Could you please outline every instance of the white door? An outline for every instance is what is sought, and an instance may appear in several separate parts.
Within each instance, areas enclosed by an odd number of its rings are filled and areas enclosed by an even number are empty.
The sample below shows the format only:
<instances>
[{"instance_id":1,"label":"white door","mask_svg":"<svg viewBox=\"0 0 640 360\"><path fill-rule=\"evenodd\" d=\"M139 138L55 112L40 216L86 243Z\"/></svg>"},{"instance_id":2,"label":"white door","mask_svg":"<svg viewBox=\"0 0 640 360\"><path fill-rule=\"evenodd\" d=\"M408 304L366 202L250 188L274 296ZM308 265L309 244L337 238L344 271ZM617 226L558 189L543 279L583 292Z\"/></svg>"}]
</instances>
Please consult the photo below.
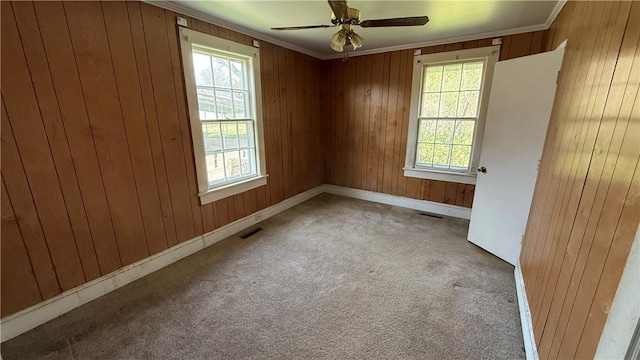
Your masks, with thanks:
<instances>
[{"instance_id":1,"label":"white door","mask_svg":"<svg viewBox=\"0 0 640 360\"><path fill-rule=\"evenodd\" d=\"M480 158L480 167L486 168L486 172L478 172L468 236L468 240L511 264L516 265L520 254L522 237L524 233L531 203L539 165L555 94L557 74L560 69L564 52L563 47L554 51L498 62L495 67Z\"/></svg>"}]
</instances>

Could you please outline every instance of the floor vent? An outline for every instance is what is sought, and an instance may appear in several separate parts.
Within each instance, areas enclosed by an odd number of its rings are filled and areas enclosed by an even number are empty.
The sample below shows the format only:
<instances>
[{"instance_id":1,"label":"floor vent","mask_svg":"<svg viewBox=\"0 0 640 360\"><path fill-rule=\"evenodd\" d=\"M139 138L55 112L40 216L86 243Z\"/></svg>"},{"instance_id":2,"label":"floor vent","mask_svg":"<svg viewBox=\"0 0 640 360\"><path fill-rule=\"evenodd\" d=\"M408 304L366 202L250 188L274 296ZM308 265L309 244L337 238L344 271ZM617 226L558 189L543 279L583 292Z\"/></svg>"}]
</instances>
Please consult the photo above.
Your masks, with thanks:
<instances>
[{"instance_id":1,"label":"floor vent","mask_svg":"<svg viewBox=\"0 0 640 360\"><path fill-rule=\"evenodd\" d=\"M427 216L435 218L442 219L442 216L430 213L420 212L420 215Z\"/></svg>"},{"instance_id":2,"label":"floor vent","mask_svg":"<svg viewBox=\"0 0 640 360\"><path fill-rule=\"evenodd\" d=\"M255 234L261 231L263 229L261 228L255 228L240 236L240 238L245 239L246 239Z\"/></svg>"}]
</instances>

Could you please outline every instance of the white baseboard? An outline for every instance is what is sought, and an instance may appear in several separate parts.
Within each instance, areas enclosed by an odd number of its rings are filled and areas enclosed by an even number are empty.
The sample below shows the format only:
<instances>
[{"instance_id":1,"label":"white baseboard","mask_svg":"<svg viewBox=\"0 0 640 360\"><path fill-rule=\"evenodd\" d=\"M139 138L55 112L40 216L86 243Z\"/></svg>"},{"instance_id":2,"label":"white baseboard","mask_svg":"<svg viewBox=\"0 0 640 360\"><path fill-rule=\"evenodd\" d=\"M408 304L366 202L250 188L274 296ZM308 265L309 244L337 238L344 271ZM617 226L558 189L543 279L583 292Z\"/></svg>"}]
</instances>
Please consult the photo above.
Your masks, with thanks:
<instances>
[{"instance_id":1,"label":"white baseboard","mask_svg":"<svg viewBox=\"0 0 640 360\"><path fill-rule=\"evenodd\" d=\"M514 273L519 309L525 349L526 359L531 360L539 360L538 355L533 328L533 324L530 310L527 298L522 272L519 263L515 267Z\"/></svg>"},{"instance_id":2,"label":"white baseboard","mask_svg":"<svg viewBox=\"0 0 640 360\"><path fill-rule=\"evenodd\" d=\"M404 197L374 192L370 191L325 184L323 187L324 192L342 196L385 204L407 208L435 214L465 219L470 219L472 209L453 205L445 204L422 200L418 200Z\"/></svg>"},{"instance_id":3,"label":"white baseboard","mask_svg":"<svg viewBox=\"0 0 640 360\"><path fill-rule=\"evenodd\" d=\"M70 290L64 292L52 298L4 318L0 322L1 342L6 341L64 314L93 300L158 270L260 222L322 193L323 189L322 185L313 188L302 193L210 232L181 243L161 252Z\"/></svg>"},{"instance_id":4,"label":"white baseboard","mask_svg":"<svg viewBox=\"0 0 640 360\"><path fill-rule=\"evenodd\" d=\"M350 188L324 184L316 187L208 233L196 237L94 280L62 293L52 298L4 318L0 320L0 337L2 342L13 338L91 301L199 251L213 244L324 192L358 199L418 210L446 216L469 219L471 210L466 208L427 201L411 199L397 196Z\"/></svg>"}]
</instances>

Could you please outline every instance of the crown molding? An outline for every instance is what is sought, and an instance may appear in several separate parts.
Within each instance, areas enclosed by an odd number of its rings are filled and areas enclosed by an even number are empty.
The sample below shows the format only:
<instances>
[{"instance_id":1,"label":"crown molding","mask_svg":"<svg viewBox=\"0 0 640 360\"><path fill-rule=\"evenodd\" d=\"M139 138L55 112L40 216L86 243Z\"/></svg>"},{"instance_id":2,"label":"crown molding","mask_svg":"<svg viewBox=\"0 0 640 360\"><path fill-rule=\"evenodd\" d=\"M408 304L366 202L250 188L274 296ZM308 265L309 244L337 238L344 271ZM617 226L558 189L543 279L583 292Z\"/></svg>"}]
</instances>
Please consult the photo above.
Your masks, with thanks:
<instances>
[{"instance_id":1,"label":"crown molding","mask_svg":"<svg viewBox=\"0 0 640 360\"><path fill-rule=\"evenodd\" d=\"M194 18L200 20L234 31L250 36L256 39L264 41L322 60L325 59L323 55L315 52L263 34L242 26L221 19L211 15L194 10L175 1L161 0L141 0L142 2Z\"/></svg>"},{"instance_id":2,"label":"crown molding","mask_svg":"<svg viewBox=\"0 0 640 360\"><path fill-rule=\"evenodd\" d=\"M559 0L556 4L556 5L550 14L545 24L546 27L545 30L549 28L555 20L567 2L567 0Z\"/></svg>"}]
</instances>

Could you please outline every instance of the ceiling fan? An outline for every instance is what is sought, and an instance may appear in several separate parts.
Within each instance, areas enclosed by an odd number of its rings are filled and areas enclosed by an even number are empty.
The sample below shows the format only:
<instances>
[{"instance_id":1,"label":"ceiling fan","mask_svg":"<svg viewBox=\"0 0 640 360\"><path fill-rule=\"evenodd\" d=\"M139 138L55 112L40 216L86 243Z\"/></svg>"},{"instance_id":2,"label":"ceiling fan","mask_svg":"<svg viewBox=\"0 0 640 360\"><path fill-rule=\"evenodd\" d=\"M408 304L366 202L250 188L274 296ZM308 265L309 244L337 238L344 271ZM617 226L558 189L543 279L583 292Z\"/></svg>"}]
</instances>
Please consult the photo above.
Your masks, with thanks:
<instances>
[{"instance_id":1,"label":"ceiling fan","mask_svg":"<svg viewBox=\"0 0 640 360\"><path fill-rule=\"evenodd\" d=\"M360 21L360 10L353 8L348 8L346 0L327 0L332 10L331 21L332 25L314 25L308 26L276 27L271 30L297 30L319 28L341 27L339 31L332 36L330 47L335 51L342 52L345 46L350 45L355 49L361 47L364 39L352 30L350 26L373 27L419 26L425 25L430 19L426 16L407 17L399 18L392 18Z\"/></svg>"}]
</instances>

